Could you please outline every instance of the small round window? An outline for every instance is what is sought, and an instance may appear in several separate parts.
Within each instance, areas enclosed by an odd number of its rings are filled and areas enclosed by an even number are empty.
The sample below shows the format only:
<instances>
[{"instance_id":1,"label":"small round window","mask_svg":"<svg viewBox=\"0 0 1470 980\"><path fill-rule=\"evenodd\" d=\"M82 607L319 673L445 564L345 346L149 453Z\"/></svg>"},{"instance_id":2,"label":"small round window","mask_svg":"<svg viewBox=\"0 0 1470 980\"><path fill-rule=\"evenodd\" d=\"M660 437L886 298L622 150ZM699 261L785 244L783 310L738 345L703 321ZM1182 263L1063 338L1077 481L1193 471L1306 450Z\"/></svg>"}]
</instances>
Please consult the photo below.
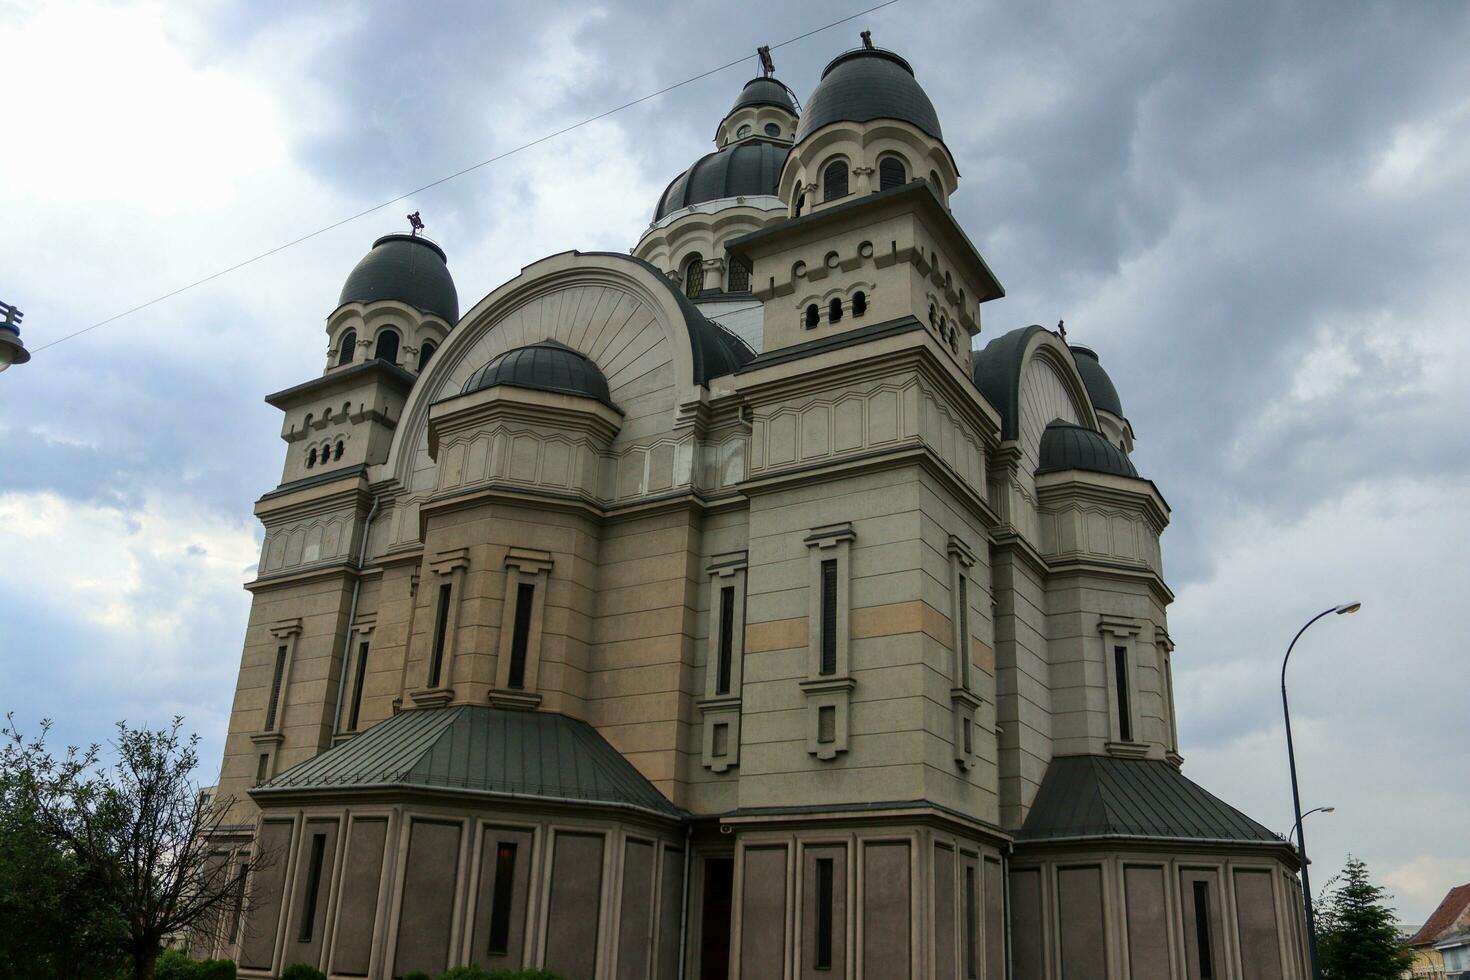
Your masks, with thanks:
<instances>
[{"instance_id":1,"label":"small round window","mask_svg":"<svg viewBox=\"0 0 1470 980\"><path fill-rule=\"evenodd\" d=\"M778 137L782 131L777 123L767 123L764 128L766 135L773 137Z\"/></svg>"},{"instance_id":2,"label":"small round window","mask_svg":"<svg viewBox=\"0 0 1470 980\"><path fill-rule=\"evenodd\" d=\"M752 128L748 123L739 127L737 131L737 138L744 138L749 136L752 132Z\"/></svg>"}]
</instances>

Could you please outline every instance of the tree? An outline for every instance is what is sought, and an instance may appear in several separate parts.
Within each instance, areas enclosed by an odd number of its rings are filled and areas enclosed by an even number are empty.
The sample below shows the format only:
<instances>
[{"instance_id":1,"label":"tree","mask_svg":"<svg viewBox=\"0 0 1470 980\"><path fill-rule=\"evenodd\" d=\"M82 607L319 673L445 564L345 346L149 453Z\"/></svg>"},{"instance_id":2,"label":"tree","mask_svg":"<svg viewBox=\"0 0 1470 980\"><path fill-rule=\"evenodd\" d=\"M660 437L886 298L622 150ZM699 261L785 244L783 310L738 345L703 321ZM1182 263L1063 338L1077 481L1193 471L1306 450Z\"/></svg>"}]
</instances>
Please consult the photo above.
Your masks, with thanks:
<instances>
[{"instance_id":1,"label":"tree","mask_svg":"<svg viewBox=\"0 0 1470 980\"><path fill-rule=\"evenodd\" d=\"M181 735L182 719L177 717L167 729L134 728L118 722L114 763L104 768L99 745L84 751L72 746L58 758L45 745L50 722L43 722L39 736L28 741L16 728L12 718L3 730L4 744L0 756L0 786L6 787L5 812L29 813L39 836L88 883L97 901L115 910L120 925L111 945L136 980L149 980L166 941L240 913L243 896L237 873L252 873L272 857L257 852L236 861L224 860L217 843L230 808L228 801L207 801L192 778L198 763L198 737Z\"/></svg>"},{"instance_id":2,"label":"tree","mask_svg":"<svg viewBox=\"0 0 1470 980\"><path fill-rule=\"evenodd\" d=\"M1350 855L1343 871L1329 882L1320 901L1318 920L1318 953L1324 980L1398 980L1408 970L1413 958L1400 936L1396 915L1387 902L1391 897L1383 888L1372 883L1365 863Z\"/></svg>"}]
</instances>

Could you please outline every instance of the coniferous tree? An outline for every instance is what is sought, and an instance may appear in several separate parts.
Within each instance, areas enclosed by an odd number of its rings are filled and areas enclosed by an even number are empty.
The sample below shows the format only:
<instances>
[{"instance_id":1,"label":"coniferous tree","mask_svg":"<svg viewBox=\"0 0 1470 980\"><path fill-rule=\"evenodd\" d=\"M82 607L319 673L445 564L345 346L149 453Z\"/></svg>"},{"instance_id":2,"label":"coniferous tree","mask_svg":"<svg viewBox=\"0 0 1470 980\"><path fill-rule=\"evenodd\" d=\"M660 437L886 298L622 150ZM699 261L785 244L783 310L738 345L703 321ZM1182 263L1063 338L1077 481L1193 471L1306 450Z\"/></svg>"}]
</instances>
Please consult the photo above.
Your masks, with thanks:
<instances>
[{"instance_id":1,"label":"coniferous tree","mask_svg":"<svg viewBox=\"0 0 1470 980\"><path fill-rule=\"evenodd\" d=\"M1396 914L1387 903L1391 897L1383 888L1372 883L1365 863L1350 855L1342 872L1329 883L1330 891L1318 908L1318 950L1323 980L1400 980L1414 958L1400 936Z\"/></svg>"}]
</instances>

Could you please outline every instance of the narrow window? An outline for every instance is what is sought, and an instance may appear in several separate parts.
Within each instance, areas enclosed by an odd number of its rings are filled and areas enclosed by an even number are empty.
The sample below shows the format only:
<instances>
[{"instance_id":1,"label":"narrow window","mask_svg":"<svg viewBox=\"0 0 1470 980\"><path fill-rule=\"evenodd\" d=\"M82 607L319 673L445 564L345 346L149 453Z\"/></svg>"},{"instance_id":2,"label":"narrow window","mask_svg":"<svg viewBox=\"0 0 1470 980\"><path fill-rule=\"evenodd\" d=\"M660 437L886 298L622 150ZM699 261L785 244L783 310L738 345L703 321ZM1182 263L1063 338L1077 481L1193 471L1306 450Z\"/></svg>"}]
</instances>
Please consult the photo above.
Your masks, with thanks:
<instances>
[{"instance_id":1,"label":"narrow window","mask_svg":"<svg viewBox=\"0 0 1470 980\"><path fill-rule=\"evenodd\" d=\"M729 268L729 280L727 284L727 290L731 292L748 292L750 288L751 268L742 258L732 258Z\"/></svg>"},{"instance_id":2,"label":"narrow window","mask_svg":"<svg viewBox=\"0 0 1470 980\"><path fill-rule=\"evenodd\" d=\"M268 776L269 770L269 753L261 753L258 758L257 770L255 784L258 785L265 782Z\"/></svg>"},{"instance_id":3,"label":"narrow window","mask_svg":"<svg viewBox=\"0 0 1470 980\"><path fill-rule=\"evenodd\" d=\"M1127 654L1127 647L1117 645L1114 649L1114 660L1119 720L1119 741L1132 742L1132 729L1129 700Z\"/></svg>"},{"instance_id":4,"label":"narrow window","mask_svg":"<svg viewBox=\"0 0 1470 980\"><path fill-rule=\"evenodd\" d=\"M317 461L318 452L316 447L312 447L309 452L306 464L308 469L314 467Z\"/></svg>"},{"instance_id":5,"label":"narrow window","mask_svg":"<svg viewBox=\"0 0 1470 980\"><path fill-rule=\"evenodd\" d=\"M848 168L845 161L837 160L829 164L823 172L823 203L846 196L848 192Z\"/></svg>"},{"instance_id":6,"label":"narrow window","mask_svg":"<svg viewBox=\"0 0 1470 980\"><path fill-rule=\"evenodd\" d=\"M976 922L977 918L977 903L976 870L974 866L967 866L965 870L964 923L965 962L966 977L977 978Z\"/></svg>"},{"instance_id":7,"label":"narrow window","mask_svg":"<svg viewBox=\"0 0 1470 980\"><path fill-rule=\"evenodd\" d=\"M828 705L818 707L818 742L822 744L829 744L835 742L835 706Z\"/></svg>"},{"instance_id":8,"label":"narrow window","mask_svg":"<svg viewBox=\"0 0 1470 980\"><path fill-rule=\"evenodd\" d=\"M512 641L508 686L513 689L523 689L527 651L531 626L531 616L535 590L534 584L522 583L518 585Z\"/></svg>"},{"instance_id":9,"label":"narrow window","mask_svg":"<svg viewBox=\"0 0 1470 980\"><path fill-rule=\"evenodd\" d=\"M973 755L973 730L972 721L968 718L964 718L962 727L963 733L963 750L966 756Z\"/></svg>"},{"instance_id":10,"label":"narrow window","mask_svg":"<svg viewBox=\"0 0 1470 980\"><path fill-rule=\"evenodd\" d=\"M510 918L513 895L517 846L515 842L500 842L497 849L494 881L493 885L489 943L488 954L494 956L506 956L509 951Z\"/></svg>"},{"instance_id":11,"label":"narrow window","mask_svg":"<svg viewBox=\"0 0 1470 980\"><path fill-rule=\"evenodd\" d=\"M794 217L800 217L805 207L805 193L801 192L797 197L794 208Z\"/></svg>"},{"instance_id":12,"label":"narrow window","mask_svg":"<svg viewBox=\"0 0 1470 980\"><path fill-rule=\"evenodd\" d=\"M967 577L961 573L958 577L958 596L959 640L960 648L957 652L960 670L959 682L967 690L971 687L970 668L970 633L968 619L968 610Z\"/></svg>"},{"instance_id":13,"label":"narrow window","mask_svg":"<svg viewBox=\"0 0 1470 980\"><path fill-rule=\"evenodd\" d=\"M367 642L360 643L358 659L356 666L355 690L349 718L349 731L356 731L359 725L360 711L363 698L366 668L369 646Z\"/></svg>"},{"instance_id":14,"label":"narrow window","mask_svg":"<svg viewBox=\"0 0 1470 980\"><path fill-rule=\"evenodd\" d=\"M335 445L333 457L334 461L342 458L344 451L344 442L340 440Z\"/></svg>"},{"instance_id":15,"label":"narrow window","mask_svg":"<svg viewBox=\"0 0 1470 980\"><path fill-rule=\"evenodd\" d=\"M356 331L349 329L341 338L338 360L339 366L351 363L355 356L355 348L357 341Z\"/></svg>"},{"instance_id":16,"label":"narrow window","mask_svg":"<svg viewBox=\"0 0 1470 980\"><path fill-rule=\"evenodd\" d=\"M686 295L691 299L697 299L703 290L704 286L704 267L702 255L695 252L686 262L685 267L684 282Z\"/></svg>"},{"instance_id":17,"label":"narrow window","mask_svg":"<svg viewBox=\"0 0 1470 980\"><path fill-rule=\"evenodd\" d=\"M235 943L239 941L239 933L241 914L244 904L247 868L243 864L237 866L232 885L233 892L229 907L228 923L224 939L226 943Z\"/></svg>"},{"instance_id":18,"label":"narrow window","mask_svg":"<svg viewBox=\"0 0 1470 980\"><path fill-rule=\"evenodd\" d=\"M1200 980L1213 980L1213 961L1210 936L1209 919L1209 889L1207 881L1197 880L1193 884L1193 890L1195 910L1195 924Z\"/></svg>"},{"instance_id":19,"label":"narrow window","mask_svg":"<svg viewBox=\"0 0 1470 980\"><path fill-rule=\"evenodd\" d=\"M712 745L711 756L721 758L728 756L729 725L724 723L713 725L712 734Z\"/></svg>"},{"instance_id":20,"label":"narrow window","mask_svg":"<svg viewBox=\"0 0 1470 980\"><path fill-rule=\"evenodd\" d=\"M298 939L298 943L308 943L312 940L315 916L317 908L326 839L326 834L319 833L312 836L312 847L306 889L303 904L302 915Z\"/></svg>"},{"instance_id":21,"label":"narrow window","mask_svg":"<svg viewBox=\"0 0 1470 980\"><path fill-rule=\"evenodd\" d=\"M838 298L833 298L829 304L829 322L839 322L842 318L843 312L841 300Z\"/></svg>"},{"instance_id":22,"label":"narrow window","mask_svg":"<svg viewBox=\"0 0 1470 980\"><path fill-rule=\"evenodd\" d=\"M277 651L265 723L264 731L271 731L275 729L287 655L287 646L281 645Z\"/></svg>"},{"instance_id":23,"label":"narrow window","mask_svg":"<svg viewBox=\"0 0 1470 980\"><path fill-rule=\"evenodd\" d=\"M732 674L733 620L735 590L732 585L721 588L720 595L718 654L716 695L725 695L730 693Z\"/></svg>"},{"instance_id":24,"label":"narrow window","mask_svg":"<svg viewBox=\"0 0 1470 980\"><path fill-rule=\"evenodd\" d=\"M887 157L881 161L879 166L880 190L885 190L905 184L907 180L906 169L902 160L894 157Z\"/></svg>"},{"instance_id":25,"label":"narrow window","mask_svg":"<svg viewBox=\"0 0 1470 980\"><path fill-rule=\"evenodd\" d=\"M943 187L939 177L936 171L931 170L929 177L929 181L936 195L939 195L942 200L943 191Z\"/></svg>"},{"instance_id":26,"label":"narrow window","mask_svg":"<svg viewBox=\"0 0 1470 980\"><path fill-rule=\"evenodd\" d=\"M928 316L930 327L937 328L936 309L935 305L932 302L929 307Z\"/></svg>"},{"instance_id":27,"label":"narrow window","mask_svg":"<svg viewBox=\"0 0 1470 980\"><path fill-rule=\"evenodd\" d=\"M378 334L374 358L393 364L397 364L400 338L397 332L391 329L385 329Z\"/></svg>"},{"instance_id":28,"label":"narrow window","mask_svg":"<svg viewBox=\"0 0 1470 980\"><path fill-rule=\"evenodd\" d=\"M446 582L440 586L436 618L435 633L428 687L433 688L439 687L447 636L447 631L452 589L452 583Z\"/></svg>"},{"instance_id":29,"label":"narrow window","mask_svg":"<svg viewBox=\"0 0 1470 980\"><path fill-rule=\"evenodd\" d=\"M426 368L430 360L437 349L436 345L430 342L425 342L420 349L418 364L418 371L421 372Z\"/></svg>"},{"instance_id":30,"label":"narrow window","mask_svg":"<svg viewBox=\"0 0 1470 980\"><path fill-rule=\"evenodd\" d=\"M820 675L831 675L836 673L837 583L837 559L825 559L821 565L821 650Z\"/></svg>"},{"instance_id":31,"label":"narrow window","mask_svg":"<svg viewBox=\"0 0 1470 980\"><path fill-rule=\"evenodd\" d=\"M859 291L854 294L852 306L853 317L860 317L865 314L867 307L867 302L865 292Z\"/></svg>"},{"instance_id":32,"label":"narrow window","mask_svg":"<svg viewBox=\"0 0 1470 980\"><path fill-rule=\"evenodd\" d=\"M814 968L820 970L830 970L832 966L833 890L834 861L830 858L818 858L816 862L816 941Z\"/></svg>"},{"instance_id":33,"label":"narrow window","mask_svg":"<svg viewBox=\"0 0 1470 980\"><path fill-rule=\"evenodd\" d=\"M819 319L819 307L814 303L808 305L805 311L804 324L807 329L813 329L818 325Z\"/></svg>"}]
</instances>

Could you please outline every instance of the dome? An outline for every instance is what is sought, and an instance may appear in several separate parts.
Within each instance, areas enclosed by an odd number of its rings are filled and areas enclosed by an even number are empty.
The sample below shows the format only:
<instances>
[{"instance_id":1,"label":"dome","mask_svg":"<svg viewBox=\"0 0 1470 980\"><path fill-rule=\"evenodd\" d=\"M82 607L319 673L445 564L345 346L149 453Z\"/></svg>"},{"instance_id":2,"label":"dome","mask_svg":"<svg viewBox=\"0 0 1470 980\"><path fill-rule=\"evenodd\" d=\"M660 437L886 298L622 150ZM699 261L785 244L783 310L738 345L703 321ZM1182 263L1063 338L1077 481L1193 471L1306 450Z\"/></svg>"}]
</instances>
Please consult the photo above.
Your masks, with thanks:
<instances>
[{"instance_id":1,"label":"dome","mask_svg":"<svg viewBox=\"0 0 1470 980\"><path fill-rule=\"evenodd\" d=\"M659 200L654 217L655 222L677 210L710 201L739 196L776 195L780 174L789 151L789 146L756 139L732 144L705 156L671 182Z\"/></svg>"},{"instance_id":2,"label":"dome","mask_svg":"<svg viewBox=\"0 0 1470 980\"><path fill-rule=\"evenodd\" d=\"M1040 460L1036 474L1075 469L1137 479L1138 473L1126 454L1111 444L1100 434L1094 430L1057 419L1049 424L1042 435L1039 450Z\"/></svg>"},{"instance_id":3,"label":"dome","mask_svg":"<svg viewBox=\"0 0 1470 980\"><path fill-rule=\"evenodd\" d=\"M779 107L796 116L797 111L793 97L785 85L770 77L758 77L747 82L731 108L730 114L742 108L768 105Z\"/></svg>"},{"instance_id":4,"label":"dome","mask_svg":"<svg viewBox=\"0 0 1470 980\"><path fill-rule=\"evenodd\" d=\"M376 240L371 250L357 264L347 278L339 298L339 306L353 302L370 303L382 300L400 301L421 311L441 318L452 326L458 321L458 301L456 289L446 264L446 255L440 247L424 238L405 234L389 234Z\"/></svg>"},{"instance_id":5,"label":"dome","mask_svg":"<svg viewBox=\"0 0 1470 980\"><path fill-rule=\"evenodd\" d=\"M797 133L797 142L825 126L838 121L864 122L882 118L894 119L909 123L938 141L943 139L938 117L927 95L917 81L908 62L893 52L879 49L858 49L840 55L827 66L820 82L807 101Z\"/></svg>"},{"instance_id":6,"label":"dome","mask_svg":"<svg viewBox=\"0 0 1470 980\"><path fill-rule=\"evenodd\" d=\"M607 380L595 363L579 352L556 341L548 340L503 352L473 373L462 389L464 394L500 385L565 394L594 399L617 411L611 400Z\"/></svg>"},{"instance_id":7,"label":"dome","mask_svg":"<svg viewBox=\"0 0 1470 980\"><path fill-rule=\"evenodd\" d=\"M1095 409L1106 411L1120 418L1124 418L1121 402L1115 387L1107 373L1100 365L1097 354L1089 348L1076 345L1069 348L1073 354L1077 369Z\"/></svg>"}]
</instances>

